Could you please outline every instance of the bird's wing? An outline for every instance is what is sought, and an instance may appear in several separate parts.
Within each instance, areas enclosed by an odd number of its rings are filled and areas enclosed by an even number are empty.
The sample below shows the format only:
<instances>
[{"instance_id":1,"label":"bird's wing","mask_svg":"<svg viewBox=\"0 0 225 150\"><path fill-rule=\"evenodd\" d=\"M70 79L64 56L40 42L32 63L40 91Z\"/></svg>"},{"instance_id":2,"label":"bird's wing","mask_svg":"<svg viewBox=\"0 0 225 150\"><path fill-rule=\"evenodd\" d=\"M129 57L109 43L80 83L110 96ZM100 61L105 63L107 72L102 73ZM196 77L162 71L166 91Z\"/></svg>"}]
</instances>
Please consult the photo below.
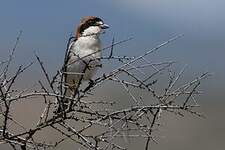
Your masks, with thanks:
<instances>
[{"instance_id":1,"label":"bird's wing","mask_svg":"<svg viewBox=\"0 0 225 150\"><path fill-rule=\"evenodd\" d=\"M70 55L71 50L70 52L70 50L74 47L74 43L75 43L77 39L74 37L70 37L67 44L65 55L64 60L64 65L66 69L66 63L67 65Z\"/></svg>"},{"instance_id":2,"label":"bird's wing","mask_svg":"<svg viewBox=\"0 0 225 150\"><path fill-rule=\"evenodd\" d=\"M71 54L70 55L71 51L71 48L72 50L77 39L74 37L70 37L68 41L66 50L64 59L64 63L62 68L62 72L67 72L68 64L68 62L70 58ZM64 81L68 80L67 79L67 74L64 74Z\"/></svg>"}]
</instances>

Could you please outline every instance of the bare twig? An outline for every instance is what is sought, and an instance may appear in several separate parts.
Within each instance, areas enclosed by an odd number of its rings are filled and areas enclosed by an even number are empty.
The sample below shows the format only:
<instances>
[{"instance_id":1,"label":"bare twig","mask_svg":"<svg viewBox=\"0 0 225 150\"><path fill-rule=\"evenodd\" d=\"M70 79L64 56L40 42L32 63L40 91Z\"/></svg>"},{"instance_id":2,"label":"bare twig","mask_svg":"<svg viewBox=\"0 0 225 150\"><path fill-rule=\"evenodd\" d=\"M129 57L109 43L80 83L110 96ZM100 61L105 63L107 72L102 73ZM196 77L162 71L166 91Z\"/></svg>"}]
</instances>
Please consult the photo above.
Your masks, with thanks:
<instances>
[{"instance_id":1,"label":"bare twig","mask_svg":"<svg viewBox=\"0 0 225 150\"><path fill-rule=\"evenodd\" d=\"M131 57L127 56L115 56L114 47L132 39L132 38L116 42L114 36L110 45L96 52L109 50L109 56L98 58L100 60L105 60L119 64L116 68L99 76L94 80L89 81L89 83L83 84L83 76L89 67L91 62L85 62L86 66L82 73L70 72L66 70L67 64L67 58L71 41L75 39L72 37L68 40L65 53L65 59L62 68L57 71L55 75L51 77L38 54L34 54L43 74L44 79L35 83L39 85L30 89L16 89L16 80L19 76L23 75L24 71L31 67L33 62L25 66L20 66L12 76L7 73L10 68L11 62L18 44L21 32L17 39L14 47L10 54L8 61L1 61L0 65L5 68L0 73L0 116L3 117L3 123L0 127L0 143L7 143L15 150L19 147L23 150L29 149L40 150L44 150L57 147L69 140L85 149L96 150L118 149L123 150L127 149L126 145L118 142L120 138L127 140L132 137L135 141L138 138L142 138L146 141L142 148L146 150L151 146L151 142L157 142L154 137L156 132L160 127L160 117L165 114L162 111L178 114L176 116L184 116L183 111L200 117L204 116L195 109L199 107L196 101L196 95L202 94L199 88L201 82L211 74L205 73L194 79L178 86L178 82L184 74L185 66L178 74L171 72L174 61L168 61L152 62L148 57L157 51L161 48L181 37L182 35L176 36L160 44L140 55ZM19 123L12 113L16 103L22 103L29 100L31 101L38 97L44 105L33 127L25 128L23 122ZM118 95L117 99L106 95L99 98L95 97L97 89L109 81L117 88L119 84L124 89L121 93L125 92L126 98ZM49 130L50 127L53 131L61 134L58 140L53 145L35 138L42 133L40 131ZM70 90L68 84L65 79L68 74L80 75L80 78L75 90L71 90L72 96L66 95L66 90ZM159 85L160 80L164 81L162 75L164 75L169 82L164 86ZM9 126L14 125L21 129L15 132ZM167 87L165 93L162 87ZM130 103L126 106L124 102ZM56 111L57 108L62 111Z\"/></svg>"}]
</instances>

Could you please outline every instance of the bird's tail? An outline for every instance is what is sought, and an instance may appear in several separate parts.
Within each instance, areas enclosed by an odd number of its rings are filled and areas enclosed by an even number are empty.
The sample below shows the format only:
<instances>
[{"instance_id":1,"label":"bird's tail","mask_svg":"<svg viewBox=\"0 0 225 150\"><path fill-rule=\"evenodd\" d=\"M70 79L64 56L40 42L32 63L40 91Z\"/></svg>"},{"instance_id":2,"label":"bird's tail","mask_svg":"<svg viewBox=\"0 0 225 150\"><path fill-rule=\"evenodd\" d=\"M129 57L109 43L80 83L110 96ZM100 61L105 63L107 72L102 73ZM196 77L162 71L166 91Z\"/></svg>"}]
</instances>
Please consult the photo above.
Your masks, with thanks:
<instances>
[{"instance_id":1,"label":"bird's tail","mask_svg":"<svg viewBox=\"0 0 225 150\"><path fill-rule=\"evenodd\" d=\"M60 104L58 106L57 113L61 113L63 111L65 112L71 109L72 109L73 103L74 103L74 99L78 91L78 84L76 83L75 83L65 86L63 96L61 99Z\"/></svg>"}]
</instances>

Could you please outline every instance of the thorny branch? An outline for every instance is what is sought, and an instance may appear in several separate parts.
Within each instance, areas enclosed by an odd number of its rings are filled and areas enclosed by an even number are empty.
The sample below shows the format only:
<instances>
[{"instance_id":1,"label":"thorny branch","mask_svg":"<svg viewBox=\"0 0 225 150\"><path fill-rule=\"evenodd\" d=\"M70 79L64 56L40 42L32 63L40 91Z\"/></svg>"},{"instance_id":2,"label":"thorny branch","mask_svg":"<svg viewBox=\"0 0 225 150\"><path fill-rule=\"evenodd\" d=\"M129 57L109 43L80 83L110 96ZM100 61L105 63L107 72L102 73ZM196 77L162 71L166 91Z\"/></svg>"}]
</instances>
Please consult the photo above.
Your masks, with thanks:
<instances>
[{"instance_id":1,"label":"thorny branch","mask_svg":"<svg viewBox=\"0 0 225 150\"><path fill-rule=\"evenodd\" d=\"M158 50L181 37L183 35L178 35L147 51L139 56L115 56L116 46L132 39L130 38L116 42L114 36L111 44L100 51L109 50L109 55L99 58L103 64L109 61L121 64L111 71L103 73L87 84L82 83L82 73L79 84L72 97L65 96L65 89L67 85L64 82L64 75L71 73L65 71L66 59L70 43L73 37L69 39L67 44L64 65L57 71L55 75L51 77L44 65L44 61L36 53L35 56L43 74L43 80L37 81L39 88L28 90L22 90L16 89L16 79L24 74L22 73L32 66L33 62L25 66L20 66L17 70L14 75L9 75L8 73L21 37L21 31L7 61L0 61L0 65L2 69L0 73L0 114L2 123L0 125L0 144L7 143L15 150L20 149L24 150L28 149L43 150L50 148L54 148L64 143L69 140L75 144L85 149L97 150L116 149L124 150L128 148L121 144L127 140L119 143L117 139L132 139L142 138L146 140L144 150L149 149L151 142L156 142L154 135L154 131L160 127L160 117L163 111L178 114L182 114L182 112L187 112L200 117L202 115L195 110L199 106L196 101L195 97L202 93L198 89L203 79L207 78L211 74L205 73L192 80L180 86L179 81L184 74L186 66L177 74L172 72L172 66L176 63L173 61L168 61L154 62L150 61L149 57ZM44 107L35 125L30 128L26 128L23 124L19 123L13 114L12 109L16 109L14 103L22 103L29 100L33 100L35 98L43 99L44 103ZM128 98L115 100L109 96L105 98L101 99L94 97L97 88L101 88L107 81L126 92ZM52 144L36 138L37 134L41 131L50 128L61 134L59 140ZM157 85L161 79L162 74L166 75L170 82L164 84L166 88L158 89ZM69 109L64 109L63 99L67 99L70 103ZM125 100L129 101L130 105L117 108ZM11 126L13 124L17 127L19 132L15 132ZM142 97L141 93L149 95ZM88 69L89 63L86 63ZM60 108L61 111L55 111Z\"/></svg>"}]
</instances>

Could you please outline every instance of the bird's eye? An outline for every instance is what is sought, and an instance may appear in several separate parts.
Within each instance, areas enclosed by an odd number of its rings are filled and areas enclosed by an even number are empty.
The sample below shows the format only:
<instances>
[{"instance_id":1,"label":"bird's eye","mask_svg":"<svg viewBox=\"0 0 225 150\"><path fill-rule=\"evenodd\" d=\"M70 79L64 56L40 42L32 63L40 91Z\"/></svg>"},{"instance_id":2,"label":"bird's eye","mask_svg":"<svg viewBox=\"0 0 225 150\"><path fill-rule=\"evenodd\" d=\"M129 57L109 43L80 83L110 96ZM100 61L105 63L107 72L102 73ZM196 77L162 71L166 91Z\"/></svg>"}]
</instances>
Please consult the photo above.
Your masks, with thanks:
<instances>
[{"instance_id":1,"label":"bird's eye","mask_svg":"<svg viewBox=\"0 0 225 150\"><path fill-rule=\"evenodd\" d=\"M92 20L90 20L89 23L91 25L96 25L96 22Z\"/></svg>"}]
</instances>

